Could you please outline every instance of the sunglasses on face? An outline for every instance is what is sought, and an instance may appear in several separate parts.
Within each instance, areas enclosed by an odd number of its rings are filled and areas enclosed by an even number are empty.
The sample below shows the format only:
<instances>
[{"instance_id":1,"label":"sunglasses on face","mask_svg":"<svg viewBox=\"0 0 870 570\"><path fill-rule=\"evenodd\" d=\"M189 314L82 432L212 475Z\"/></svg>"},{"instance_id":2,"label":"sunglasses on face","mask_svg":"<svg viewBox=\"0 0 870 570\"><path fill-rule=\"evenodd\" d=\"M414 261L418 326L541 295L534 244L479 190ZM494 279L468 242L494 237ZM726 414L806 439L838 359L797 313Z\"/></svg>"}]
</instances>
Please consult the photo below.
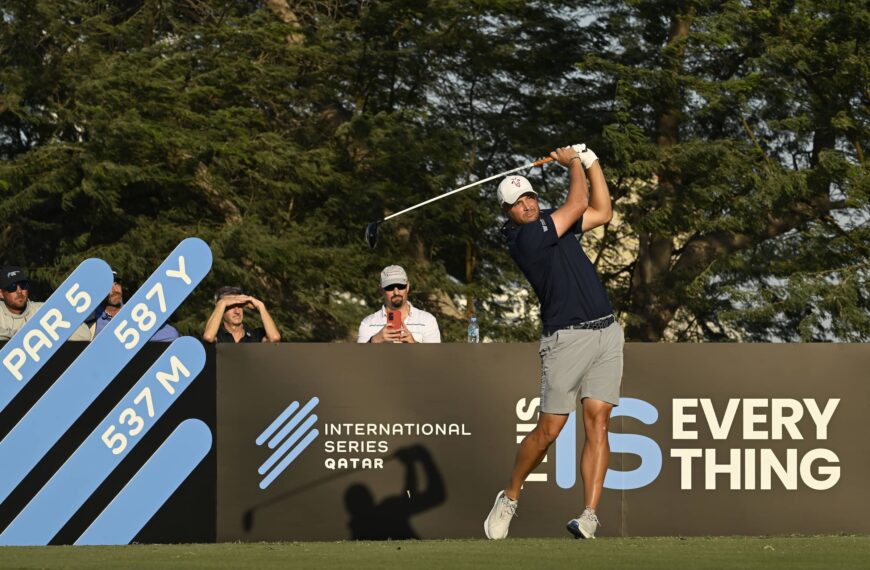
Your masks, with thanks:
<instances>
[{"instance_id":1,"label":"sunglasses on face","mask_svg":"<svg viewBox=\"0 0 870 570\"><path fill-rule=\"evenodd\" d=\"M390 292L396 289L403 290L407 289L407 285L399 284L393 284L385 287L384 286L384 291Z\"/></svg>"},{"instance_id":2,"label":"sunglasses on face","mask_svg":"<svg viewBox=\"0 0 870 570\"><path fill-rule=\"evenodd\" d=\"M29 290L29 282L25 280L26 281L20 281L1 288L5 291L10 293L14 293L19 287L23 290Z\"/></svg>"}]
</instances>

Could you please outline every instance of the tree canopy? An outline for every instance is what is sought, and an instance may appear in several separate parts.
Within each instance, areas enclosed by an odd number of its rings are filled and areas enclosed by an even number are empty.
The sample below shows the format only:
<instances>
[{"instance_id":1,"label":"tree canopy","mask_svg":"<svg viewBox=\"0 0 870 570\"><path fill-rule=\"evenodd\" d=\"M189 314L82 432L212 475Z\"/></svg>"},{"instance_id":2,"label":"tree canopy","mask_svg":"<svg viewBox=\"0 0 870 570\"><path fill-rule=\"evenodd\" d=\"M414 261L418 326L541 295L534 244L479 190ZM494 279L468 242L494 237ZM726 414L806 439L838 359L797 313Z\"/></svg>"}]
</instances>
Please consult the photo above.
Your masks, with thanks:
<instances>
[{"instance_id":1,"label":"tree canopy","mask_svg":"<svg viewBox=\"0 0 870 570\"><path fill-rule=\"evenodd\" d=\"M378 249L370 252L361 238L366 223L461 185L536 159L556 146L585 141L601 158L617 211L611 225L583 239L631 340L870 340L870 300L867 289L870 210L864 152L868 137L868 8L862 2L562 1L347 1L81 1L8 0L0 10L0 261L27 267L43 296L85 257L102 257L133 283L141 282L183 237L195 235L210 243L215 259L211 275L172 320L185 333L198 335L212 306L212 291L223 284L236 284L265 301L287 341L353 340L359 320L379 306L378 273L388 263L405 265L412 283L411 301L437 315L446 341L462 339L469 313L479 313L483 335L496 340L532 340L538 335L535 300L502 245L494 184L475 188L382 224ZM548 204L558 205L566 189L563 170L546 165L528 174Z\"/></svg>"}]
</instances>

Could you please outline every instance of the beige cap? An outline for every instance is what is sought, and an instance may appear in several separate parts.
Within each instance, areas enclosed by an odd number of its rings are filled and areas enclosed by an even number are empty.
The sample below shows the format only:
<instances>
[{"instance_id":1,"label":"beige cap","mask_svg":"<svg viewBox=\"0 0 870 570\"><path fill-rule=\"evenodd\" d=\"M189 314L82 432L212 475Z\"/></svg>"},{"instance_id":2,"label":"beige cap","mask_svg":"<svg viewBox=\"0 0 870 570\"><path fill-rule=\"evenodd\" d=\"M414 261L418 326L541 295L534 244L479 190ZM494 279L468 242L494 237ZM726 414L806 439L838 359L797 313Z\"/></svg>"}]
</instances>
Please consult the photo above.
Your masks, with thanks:
<instances>
[{"instance_id":1,"label":"beige cap","mask_svg":"<svg viewBox=\"0 0 870 570\"><path fill-rule=\"evenodd\" d=\"M384 268L381 273L381 288L384 288L390 285L396 284L407 285L408 281L407 275L405 271L401 266L396 265L392 265Z\"/></svg>"}]
</instances>

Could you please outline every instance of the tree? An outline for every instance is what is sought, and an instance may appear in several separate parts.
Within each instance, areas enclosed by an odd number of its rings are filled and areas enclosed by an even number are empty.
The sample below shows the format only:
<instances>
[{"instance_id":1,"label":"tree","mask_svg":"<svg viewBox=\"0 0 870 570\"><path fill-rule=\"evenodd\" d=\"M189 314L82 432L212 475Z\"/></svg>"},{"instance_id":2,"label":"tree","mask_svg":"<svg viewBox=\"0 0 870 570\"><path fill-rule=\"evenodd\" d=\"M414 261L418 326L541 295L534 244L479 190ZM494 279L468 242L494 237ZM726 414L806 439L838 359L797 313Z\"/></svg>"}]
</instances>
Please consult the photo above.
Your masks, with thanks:
<instances>
[{"instance_id":1,"label":"tree","mask_svg":"<svg viewBox=\"0 0 870 570\"><path fill-rule=\"evenodd\" d=\"M589 26L607 39L599 52L587 56L580 66L590 81L581 94L597 117L595 129L609 166L624 225L607 231L596 246L616 306L624 313L629 337L638 340L682 339L733 340L857 340L870 338L867 289L868 265L868 185L863 148L867 142L867 6L852 2L789 2L757 3L686 1L642 2L595 4L599 12ZM636 237L636 252L628 258L620 248L626 237Z\"/></svg>"},{"instance_id":2,"label":"tree","mask_svg":"<svg viewBox=\"0 0 870 570\"><path fill-rule=\"evenodd\" d=\"M210 243L216 263L204 284L173 318L183 332L198 334L211 308L211 289L235 283L266 301L287 340L352 340L361 317L378 307L377 272L388 263L405 264L414 284L413 300L437 314L446 339L462 339L468 313L479 310L484 335L501 340L533 340L539 330L533 309L514 303L528 287L503 250L493 185L461 194L382 225L379 250L369 253L361 239L365 224L447 190L541 156L558 144L586 142L603 158L620 218L587 244L632 339L867 339L867 185L863 149L867 143L867 9L858 3L606 2L487 0L472 2L389 1L265 2L58 2L9 0L0 10L0 249L3 262L29 266L43 295L85 257L102 256L133 282L142 281L182 238L195 234ZM557 204L564 195L564 173L547 166L531 173L546 203Z\"/></svg>"},{"instance_id":3,"label":"tree","mask_svg":"<svg viewBox=\"0 0 870 570\"><path fill-rule=\"evenodd\" d=\"M143 279L182 237L195 234L210 243L215 260L211 276L175 318L181 331L197 334L211 307L210 288L237 283L268 302L287 340L329 340L352 337L360 318L378 304L377 273L385 264L404 263L412 274L416 295L440 315L447 339L461 337L465 327L461 299L487 298L506 287L500 269L487 269L475 260L488 259L495 238L477 241L496 216L497 206L469 195L383 228L382 249L374 255L365 250L361 237L365 223L485 173L515 149L493 142L498 123L507 124L528 104L539 101L549 80L540 53L559 39L547 35L571 25L552 2L430 3L421 1L304 3L162 2L143 0L136 2L11 2L4 6L0 54L3 60L0 150L5 160L0 169L0 213L6 229L0 241L5 261L31 266L44 293L84 257L102 256L134 282ZM532 327L501 326L499 305L481 319L498 334L532 336ZM506 51L501 40L505 32L545 41ZM562 57L563 73L570 73L576 50Z\"/></svg>"}]
</instances>

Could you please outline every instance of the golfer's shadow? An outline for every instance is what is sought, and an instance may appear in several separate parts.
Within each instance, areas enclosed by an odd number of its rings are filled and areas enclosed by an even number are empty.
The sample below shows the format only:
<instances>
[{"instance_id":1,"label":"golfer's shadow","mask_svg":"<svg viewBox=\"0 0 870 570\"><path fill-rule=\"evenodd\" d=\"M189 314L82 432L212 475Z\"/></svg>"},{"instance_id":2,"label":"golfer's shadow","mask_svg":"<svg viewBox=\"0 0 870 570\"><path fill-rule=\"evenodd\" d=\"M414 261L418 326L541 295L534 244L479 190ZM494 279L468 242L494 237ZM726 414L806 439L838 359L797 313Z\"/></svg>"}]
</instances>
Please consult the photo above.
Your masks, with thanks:
<instances>
[{"instance_id":1,"label":"golfer's shadow","mask_svg":"<svg viewBox=\"0 0 870 570\"><path fill-rule=\"evenodd\" d=\"M394 456L401 461L405 469L404 483L399 495L386 497L377 503L370 489L361 483L352 484L345 492L345 505L350 516L349 526L352 540L392 540L420 538L411 526L410 517L440 505L446 498L446 491L443 480L428 450L424 446L417 445L397 450ZM418 463L426 477L426 485L425 490L418 489L417 468Z\"/></svg>"}]
</instances>

